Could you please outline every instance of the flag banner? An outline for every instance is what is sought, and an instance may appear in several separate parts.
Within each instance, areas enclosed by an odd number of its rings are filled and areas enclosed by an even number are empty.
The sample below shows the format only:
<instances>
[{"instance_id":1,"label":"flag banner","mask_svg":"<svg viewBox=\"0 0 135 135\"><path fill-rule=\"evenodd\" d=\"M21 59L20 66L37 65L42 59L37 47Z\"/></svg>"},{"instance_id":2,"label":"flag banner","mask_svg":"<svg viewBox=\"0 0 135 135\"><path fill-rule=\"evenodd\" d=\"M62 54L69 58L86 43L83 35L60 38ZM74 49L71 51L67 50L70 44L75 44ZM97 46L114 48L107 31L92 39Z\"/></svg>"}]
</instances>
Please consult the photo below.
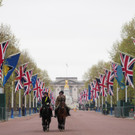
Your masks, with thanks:
<instances>
[{"instance_id":1,"label":"flag banner","mask_svg":"<svg viewBox=\"0 0 135 135\"><path fill-rule=\"evenodd\" d=\"M91 98L91 87L92 86L88 85L88 100L92 99Z\"/></svg>"},{"instance_id":2,"label":"flag banner","mask_svg":"<svg viewBox=\"0 0 135 135\"><path fill-rule=\"evenodd\" d=\"M20 53L13 55L9 57L6 59L5 59L3 67L3 77L4 75L3 82L3 86L4 86L9 78L16 67L17 64L20 56Z\"/></svg>"},{"instance_id":3,"label":"flag banner","mask_svg":"<svg viewBox=\"0 0 135 135\"><path fill-rule=\"evenodd\" d=\"M122 69L123 68L119 65L115 63L112 63L112 69L114 73L114 77L115 77L121 89L124 89L125 87L124 79L124 75Z\"/></svg>"},{"instance_id":4,"label":"flag banner","mask_svg":"<svg viewBox=\"0 0 135 135\"><path fill-rule=\"evenodd\" d=\"M92 81L91 84L91 100L94 101L94 88L95 90L94 86L95 87Z\"/></svg>"},{"instance_id":5,"label":"flag banner","mask_svg":"<svg viewBox=\"0 0 135 135\"><path fill-rule=\"evenodd\" d=\"M24 95L28 95L31 91L33 88L31 78L32 80L33 68L32 70L26 71L26 73L24 77Z\"/></svg>"},{"instance_id":6,"label":"flag banner","mask_svg":"<svg viewBox=\"0 0 135 135\"><path fill-rule=\"evenodd\" d=\"M19 89L23 89L23 86L24 78L28 64L29 63L26 63L22 65L18 68L20 69L16 69L15 72L15 77L16 75L15 81L16 79L15 86L15 91L16 93Z\"/></svg>"},{"instance_id":7,"label":"flag banner","mask_svg":"<svg viewBox=\"0 0 135 135\"><path fill-rule=\"evenodd\" d=\"M107 85L107 90L109 95L112 96L113 96L113 90L114 76L114 72L108 71L110 70L105 69L105 73Z\"/></svg>"},{"instance_id":8,"label":"flag banner","mask_svg":"<svg viewBox=\"0 0 135 135\"><path fill-rule=\"evenodd\" d=\"M6 52L7 46L8 48L9 41L5 41L1 43L0 44L0 78L2 78L2 65L4 61L4 59Z\"/></svg>"},{"instance_id":9,"label":"flag banner","mask_svg":"<svg viewBox=\"0 0 135 135\"><path fill-rule=\"evenodd\" d=\"M102 95L102 96L106 97L107 95L106 91L107 89L106 83L106 79L105 75L100 74L99 77L100 75L99 80L100 78L100 83L99 84L101 89L100 92Z\"/></svg>"},{"instance_id":10,"label":"flag banner","mask_svg":"<svg viewBox=\"0 0 135 135\"><path fill-rule=\"evenodd\" d=\"M35 87L33 89L34 94L34 98L38 98L39 96L39 92L40 84L40 80L41 79L37 78Z\"/></svg>"},{"instance_id":11,"label":"flag banner","mask_svg":"<svg viewBox=\"0 0 135 135\"><path fill-rule=\"evenodd\" d=\"M133 80L133 68L135 60L135 58L133 58L123 53L120 53L120 58L121 62L122 70L124 74L125 80L125 84L133 87L134 89Z\"/></svg>"},{"instance_id":12,"label":"flag banner","mask_svg":"<svg viewBox=\"0 0 135 135\"><path fill-rule=\"evenodd\" d=\"M98 83L95 79L93 82L94 86L94 98L97 99L99 98L99 90L100 92Z\"/></svg>"},{"instance_id":13,"label":"flag banner","mask_svg":"<svg viewBox=\"0 0 135 135\"><path fill-rule=\"evenodd\" d=\"M43 83L44 82L40 81L39 92L39 96L40 102L42 100L43 94Z\"/></svg>"},{"instance_id":14,"label":"flag banner","mask_svg":"<svg viewBox=\"0 0 135 135\"><path fill-rule=\"evenodd\" d=\"M33 75L31 79L32 85L34 89L35 87L35 86L37 78L37 74L35 75Z\"/></svg>"}]
</instances>

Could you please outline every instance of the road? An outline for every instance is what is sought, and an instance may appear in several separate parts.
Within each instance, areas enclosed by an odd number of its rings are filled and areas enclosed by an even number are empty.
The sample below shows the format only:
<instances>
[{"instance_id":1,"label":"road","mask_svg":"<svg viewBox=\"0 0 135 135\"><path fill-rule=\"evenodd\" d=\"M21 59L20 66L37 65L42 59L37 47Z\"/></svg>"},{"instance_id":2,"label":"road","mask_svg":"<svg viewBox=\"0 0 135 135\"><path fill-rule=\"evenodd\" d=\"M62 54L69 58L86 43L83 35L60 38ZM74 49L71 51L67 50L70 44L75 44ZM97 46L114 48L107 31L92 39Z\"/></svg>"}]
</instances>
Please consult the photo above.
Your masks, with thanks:
<instances>
[{"instance_id":1,"label":"road","mask_svg":"<svg viewBox=\"0 0 135 135\"><path fill-rule=\"evenodd\" d=\"M44 134L51 135L135 135L135 120L119 118L116 118L112 116L107 116L103 115L100 113L92 111L75 111L77 112L71 111L71 117L67 117L66 122L66 128L64 132L60 132L57 128L57 122L56 118L52 118L52 121L50 127L50 131L48 132L43 132L42 129L41 123L41 119L38 114L35 114L30 116L12 119L6 122L0 122L0 135L46 135Z\"/></svg>"}]
</instances>

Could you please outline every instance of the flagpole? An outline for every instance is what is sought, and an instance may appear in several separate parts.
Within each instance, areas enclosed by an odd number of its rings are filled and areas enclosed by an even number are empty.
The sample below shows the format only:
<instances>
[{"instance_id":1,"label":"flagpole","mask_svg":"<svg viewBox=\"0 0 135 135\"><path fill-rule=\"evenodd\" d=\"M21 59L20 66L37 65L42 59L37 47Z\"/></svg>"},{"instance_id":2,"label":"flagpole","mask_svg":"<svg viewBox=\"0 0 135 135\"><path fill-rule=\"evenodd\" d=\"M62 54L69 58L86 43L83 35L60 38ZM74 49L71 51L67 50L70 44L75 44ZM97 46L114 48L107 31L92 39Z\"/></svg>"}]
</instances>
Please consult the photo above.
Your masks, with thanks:
<instances>
[{"instance_id":1,"label":"flagpole","mask_svg":"<svg viewBox=\"0 0 135 135\"><path fill-rule=\"evenodd\" d=\"M103 94L102 96L102 112L103 110Z\"/></svg>"},{"instance_id":2,"label":"flagpole","mask_svg":"<svg viewBox=\"0 0 135 135\"><path fill-rule=\"evenodd\" d=\"M105 97L105 114L107 114L107 94Z\"/></svg>"},{"instance_id":3,"label":"flagpole","mask_svg":"<svg viewBox=\"0 0 135 135\"><path fill-rule=\"evenodd\" d=\"M29 93L29 115L31 115L31 93Z\"/></svg>"},{"instance_id":4,"label":"flagpole","mask_svg":"<svg viewBox=\"0 0 135 135\"><path fill-rule=\"evenodd\" d=\"M26 110L27 112L26 108L26 104L27 102L26 99L27 101L26 97L27 98L25 94L25 117L27 114Z\"/></svg>"},{"instance_id":5,"label":"flagpole","mask_svg":"<svg viewBox=\"0 0 135 135\"><path fill-rule=\"evenodd\" d=\"M110 96L111 108L111 116L112 114L112 95Z\"/></svg>"},{"instance_id":6,"label":"flagpole","mask_svg":"<svg viewBox=\"0 0 135 135\"><path fill-rule=\"evenodd\" d=\"M36 98L36 114L37 112L37 96Z\"/></svg>"},{"instance_id":7,"label":"flagpole","mask_svg":"<svg viewBox=\"0 0 135 135\"><path fill-rule=\"evenodd\" d=\"M96 112L97 110L97 98L95 98L95 102Z\"/></svg>"},{"instance_id":8,"label":"flagpole","mask_svg":"<svg viewBox=\"0 0 135 135\"><path fill-rule=\"evenodd\" d=\"M125 89L125 101L127 104L127 87L129 86L126 86Z\"/></svg>"},{"instance_id":9,"label":"flagpole","mask_svg":"<svg viewBox=\"0 0 135 135\"><path fill-rule=\"evenodd\" d=\"M100 94L99 96L99 113L100 111Z\"/></svg>"},{"instance_id":10,"label":"flagpole","mask_svg":"<svg viewBox=\"0 0 135 135\"><path fill-rule=\"evenodd\" d=\"M119 89L118 86L118 82L117 85L117 103L119 99L119 92L118 94Z\"/></svg>"},{"instance_id":11,"label":"flagpole","mask_svg":"<svg viewBox=\"0 0 135 135\"><path fill-rule=\"evenodd\" d=\"M19 117L21 117L21 89L19 89Z\"/></svg>"},{"instance_id":12,"label":"flagpole","mask_svg":"<svg viewBox=\"0 0 135 135\"><path fill-rule=\"evenodd\" d=\"M12 89L11 98L12 96L11 101L11 118L14 118L14 103L13 105L14 99L13 86L14 82L13 81L13 73L12 75Z\"/></svg>"},{"instance_id":13,"label":"flagpole","mask_svg":"<svg viewBox=\"0 0 135 135\"><path fill-rule=\"evenodd\" d=\"M33 94L33 114L35 112L34 109L34 91Z\"/></svg>"}]
</instances>

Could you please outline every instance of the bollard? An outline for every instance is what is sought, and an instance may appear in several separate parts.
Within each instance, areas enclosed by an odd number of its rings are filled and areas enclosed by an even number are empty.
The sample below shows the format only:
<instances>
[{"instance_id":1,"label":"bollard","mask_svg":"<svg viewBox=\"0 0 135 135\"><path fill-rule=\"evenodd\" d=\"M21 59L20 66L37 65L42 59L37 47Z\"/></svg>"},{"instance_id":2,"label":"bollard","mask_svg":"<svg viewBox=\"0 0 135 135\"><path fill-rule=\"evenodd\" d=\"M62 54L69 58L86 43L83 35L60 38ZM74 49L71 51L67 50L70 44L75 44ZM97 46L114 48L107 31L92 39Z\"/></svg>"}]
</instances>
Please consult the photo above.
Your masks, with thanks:
<instances>
[{"instance_id":1,"label":"bollard","mask_svg":"<svg viewBox=\"0 0 135 135\"><path fill-rule=\"evenodd\" d=\"M14 111L12 107L11 110L11 118L14 118Z\"/></svg>"},{"instance_id":2,"label":"bollard","mask_svg":"<svg viewBox=\"0 0 135 135\"><path fill-rule=\"evenodd\" d=\"M21 117L21 108L19 108L19 113L18 117Z\"/></svg>"}]
</instances>

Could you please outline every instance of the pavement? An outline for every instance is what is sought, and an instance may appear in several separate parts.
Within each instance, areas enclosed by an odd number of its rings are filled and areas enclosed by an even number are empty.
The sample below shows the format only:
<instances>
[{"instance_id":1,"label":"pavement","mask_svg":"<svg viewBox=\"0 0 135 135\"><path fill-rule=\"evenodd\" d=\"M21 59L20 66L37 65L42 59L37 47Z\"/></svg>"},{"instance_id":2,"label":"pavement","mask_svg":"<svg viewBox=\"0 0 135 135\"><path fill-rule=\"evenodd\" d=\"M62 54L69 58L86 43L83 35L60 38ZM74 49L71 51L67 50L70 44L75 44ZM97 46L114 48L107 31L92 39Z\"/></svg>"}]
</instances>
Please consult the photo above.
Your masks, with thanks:
<instances>
[{"instance_id":1,"label":"pavement","mask_svg":"<svg viewBox=\"0 0 135 135\"><path fill-rule=\"evenodd\" d=\"M0 135L46 135L44 134L51 135L135 135L135 120L130 119L118 118L113 117L109 115L102 115L101 113L93 111L81 111L77 110L76 112L72 111L71 112L71 116L66 119L65 131L61 132L59 131L57 127L58 125L57 120L56 118L52 118L52 121L50 125L50 129L49 132L43 132L41 123L41 118L39 118L39 114L32 114L34 115L19 118L15 118L5 122L1 122L0 125Z\"/></svg>"}]
</instances>

